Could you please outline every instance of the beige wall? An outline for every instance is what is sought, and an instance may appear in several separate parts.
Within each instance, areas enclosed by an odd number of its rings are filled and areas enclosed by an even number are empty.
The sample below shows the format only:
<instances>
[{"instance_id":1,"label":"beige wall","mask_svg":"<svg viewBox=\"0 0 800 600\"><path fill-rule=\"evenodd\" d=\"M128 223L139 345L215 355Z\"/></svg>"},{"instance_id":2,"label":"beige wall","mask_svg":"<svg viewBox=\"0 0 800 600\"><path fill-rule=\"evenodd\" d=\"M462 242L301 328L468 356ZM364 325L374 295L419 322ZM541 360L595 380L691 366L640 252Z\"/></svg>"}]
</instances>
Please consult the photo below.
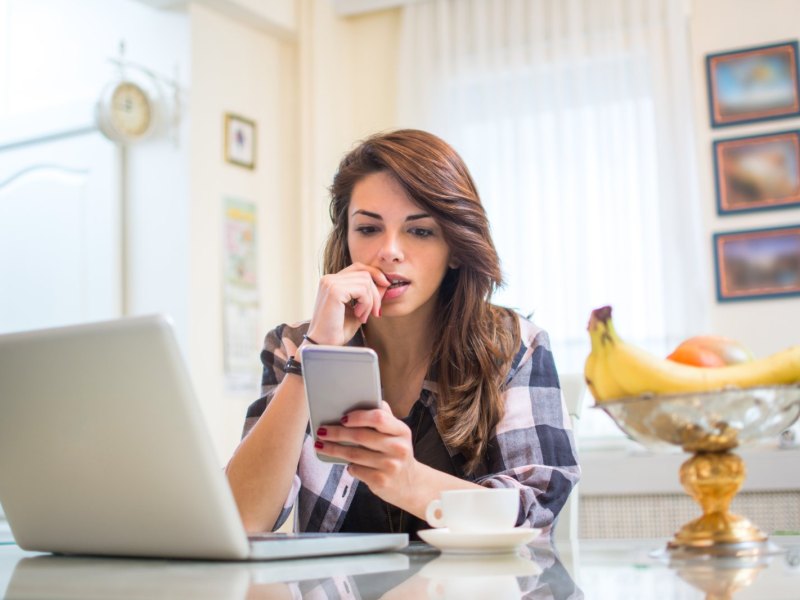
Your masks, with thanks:
<instances>
[{"instance_id":1,"label":"beige wall","mask_svg":"<svg viewBox=\"0 0 800 600\"><path fill-rule=\"evenodd\" d=\"M393 9L349 19L351 39L350 50L350 58L354 73L352 91L353 133L360 138L375 132L402 126L397 120L398 70L401 18L401 9Z\"/></svg>"},{"instance_id":2,"label":"beige wall","mask_svg":"<svg viewBox=\"0 0 800 600\"><path fill-rule=\"evenodd\" d=\"M709 264L709 272L713 274L713 255L711 237L715 232L800 224L800 209L796 208L722 217L716 214L715 194L713 177L712 144L714 140L790 129L800 127L800 119L783 119L767 122L711 129L709 123L705 68L705 56L709 53L800 38L800 3L795 0L693 0L691 22L692 55L694 74L698 165L700 197L704 203L704 224L708 241L704 258ZM712 331L744 341L760 356L800 343L800 327L797 323L800 312L800 298L795 298L719 303L711 296Z\"/></svg>"},{"instance_id":3,"label":"beige wall","mask_svg":"<svg viewBox=\"0 0 800 600\"><path fill-rule=\"evenodd\" d=\"M302 246L302 273L306 276L298 283L301 290L302 305L308 317L313 304L318 277L321 272L321 253L330 222L327 215L329 197L327 191L341 156L358 140L372 133L396 126L396 70L400 23L399 9L376 12L357 17L343 18L336 15L330 2L301 0L300 12L299 51L300 57L301 149L301 200L303 207Z\"/></svg>"},{"instance_id":4,"label":"beige wall","mask_svg":"<svg viewBox=\"0 0 800 600\"><path fill-rule=\"evenodd\" d=\"M257 234L261 314L260 330L264 333L280 321L300 318L298 295L293 280L299 264L296 254L299 213L297 198L298 164L296 46L201 6L190 6L191 49L190 204L190 274L188 307L190 327L188 350L191 373L221 461L226 461L237 443L247 405L257 397L257 393L228 393L224 386L222 334L222 209L225 196L253 201L257 207L258 227ZM252 171L228 164L223 159L223 115L232 111L257 122L257 167Z\"/></svg>"}]
</instances>

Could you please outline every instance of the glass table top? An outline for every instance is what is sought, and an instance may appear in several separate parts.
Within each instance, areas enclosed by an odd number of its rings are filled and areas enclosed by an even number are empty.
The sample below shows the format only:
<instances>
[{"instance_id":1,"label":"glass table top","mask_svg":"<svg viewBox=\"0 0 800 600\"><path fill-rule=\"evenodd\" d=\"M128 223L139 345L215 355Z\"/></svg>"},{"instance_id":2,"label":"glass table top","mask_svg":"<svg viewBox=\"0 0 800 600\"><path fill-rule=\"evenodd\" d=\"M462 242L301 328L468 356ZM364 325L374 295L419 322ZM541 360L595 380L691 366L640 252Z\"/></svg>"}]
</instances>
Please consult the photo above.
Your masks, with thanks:
<instances>
[{"instance_id":1,"label":"glass table top","mask_svg":"<svg viewBox=\"0 0 800 600\"><path fill-rule=\"evenodd\" d=\"M713 560L697 564L672 564L668 558L656 556L667 540L583 540L557 547L541 543L528 544L517 555L445 555L423 544L414 544L405 552L266 562L220 562L72 557L25 552L13 545L0 545L0 598L197 598L236 599L285 598L371 598L424 600L438 598L503 600L507 598L602 599L669 599L682 600L710 598L762 599L797 599L800 593L800 536L772 536L771 540L780 548L780 553L748 562Z\"/></svg>"}]
</instances>

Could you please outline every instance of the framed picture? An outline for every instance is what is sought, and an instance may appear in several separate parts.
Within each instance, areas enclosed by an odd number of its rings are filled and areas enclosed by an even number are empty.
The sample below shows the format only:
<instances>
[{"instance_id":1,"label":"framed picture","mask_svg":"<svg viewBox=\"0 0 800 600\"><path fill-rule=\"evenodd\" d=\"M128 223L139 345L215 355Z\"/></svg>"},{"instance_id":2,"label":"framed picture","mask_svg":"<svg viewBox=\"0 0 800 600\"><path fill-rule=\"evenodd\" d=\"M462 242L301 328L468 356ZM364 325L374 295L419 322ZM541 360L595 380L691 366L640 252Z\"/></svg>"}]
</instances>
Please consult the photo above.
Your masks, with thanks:
<instances>
[{"instance_id":1,"label":"framed picture","mask_svg":"<svg viewBox=\"0 0 800 600\"><path fill-rule=\"evenodd\" d=\"M717 212L721 215L793 206L800 206L800 131L787 131L769 134L714 141L713 148L717 204Z\"/></svg>"},{"instance_id":2,"label":"framed picture","mask_svg":"<svg viewBox=\"0 0 800 600\"><path fill-rule=\"evenodd\" d=\"M228 113L225 117L224 126L224 157L227 162L250 169L255 169L256 151L256 122L240 116Z\"/></svg>"},{"instance_id":3,"label":"framed picture","mask_svg":"<svg viewBox=\"0 0 800 600\"><path fill-rule=\"evenodd\" d=\"M722 233L715 234L713 238L718 301L727 301L800 295L800 225L795 226Z\"/></svg>"},{"instance_id":4,"label":"framed picture","mask_svg":"<svg viewBox=\"0 0 800 600\"><path fill-rule=\"evenodd\" d=\"M796 41L707 55L706 61L711 122L712 128L762 120L790 117L800 115L800 93L798 89L798 69L797 65L798 45Z\"/></svg>"}]
</instances>

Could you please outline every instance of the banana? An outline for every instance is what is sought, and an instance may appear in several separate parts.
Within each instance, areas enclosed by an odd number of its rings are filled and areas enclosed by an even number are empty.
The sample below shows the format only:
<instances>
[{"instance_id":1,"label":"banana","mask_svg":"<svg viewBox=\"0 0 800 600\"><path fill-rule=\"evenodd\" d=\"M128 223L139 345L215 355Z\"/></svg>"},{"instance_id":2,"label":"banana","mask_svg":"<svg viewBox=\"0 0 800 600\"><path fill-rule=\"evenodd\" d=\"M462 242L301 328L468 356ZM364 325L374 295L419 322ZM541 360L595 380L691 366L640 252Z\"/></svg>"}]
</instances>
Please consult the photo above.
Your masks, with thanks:
<instances>
[{"instance_id":1,"label":"banana","mask_svg":"<svg viewBox=\"0 0 800 600\"><path fill-rule=\"evenodd\" d=\"M721 367L695 367L660 358L625 342L618 336L612 324L610 307L603 307L592 312L588 328L592 342L592 351L586 362L585 375L589 387L597 402L649 394L661 395L666 394L720 390L726 388L745 388L758 386L791 384L800 382L800 346L795 346L767 357L743 363Z\"/></svg>"},{"instance_id":2,"label":"banana","mask_svg":"<svg viewBox=\"0 0 800 600\"><path fill-rule=\"evenodd\" d=\"M626 395L625 390L620 387L608 371L606 361L606 354L603 349L604 343L600 327L593 327L591 319L589 328L591 343L591 351L586 361L584 374L587 385L596 402L600 402L605 399L621 397ZM614 326L608 321L612 331ZM608 307L608 314L610 319L610 307Z\"/></svg>"}]
</instances>

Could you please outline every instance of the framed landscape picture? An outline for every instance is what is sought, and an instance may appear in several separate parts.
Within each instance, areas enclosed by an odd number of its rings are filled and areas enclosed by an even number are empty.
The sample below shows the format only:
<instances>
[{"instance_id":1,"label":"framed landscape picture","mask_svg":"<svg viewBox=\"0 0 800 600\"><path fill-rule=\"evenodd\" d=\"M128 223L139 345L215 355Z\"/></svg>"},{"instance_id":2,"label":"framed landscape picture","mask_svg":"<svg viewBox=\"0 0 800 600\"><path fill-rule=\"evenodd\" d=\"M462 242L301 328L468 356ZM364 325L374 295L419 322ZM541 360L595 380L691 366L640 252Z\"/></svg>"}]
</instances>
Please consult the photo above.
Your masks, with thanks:
<instances>
[{"instance_id":1,"label":"framed landscape picture","mask_svg":"<svg viewBox=\"0 0 800 600\"><path fill-rule=\"evenodd\" d=\"M707 55L706 62L711 124L712 128L762 120L788 117L800 115L800 92L798 87L797 42L793 41Z\"/></svg>"},{"instance_id":2,"label":"framed landscape picture","mask_svg":"<svg viewBox=\"0 0 800 600\"><path fill-rule=\"evenodd\" d=\"M715 262L717 297L719 301L782 297L800 295L800 225L793 226L733 232L718 233L713 236Z\"/></svg>"},{"instance_id":3,"label":"framed landscape picture","mask_svg":"<svg viewBox=\"0 0 800 600\"><path fill-rule=\"evenodd\" d=\"M717 207L719 215L796 206L800 207L800 130L715 141L713 145Z\"/></svg>"}]
</instances>

